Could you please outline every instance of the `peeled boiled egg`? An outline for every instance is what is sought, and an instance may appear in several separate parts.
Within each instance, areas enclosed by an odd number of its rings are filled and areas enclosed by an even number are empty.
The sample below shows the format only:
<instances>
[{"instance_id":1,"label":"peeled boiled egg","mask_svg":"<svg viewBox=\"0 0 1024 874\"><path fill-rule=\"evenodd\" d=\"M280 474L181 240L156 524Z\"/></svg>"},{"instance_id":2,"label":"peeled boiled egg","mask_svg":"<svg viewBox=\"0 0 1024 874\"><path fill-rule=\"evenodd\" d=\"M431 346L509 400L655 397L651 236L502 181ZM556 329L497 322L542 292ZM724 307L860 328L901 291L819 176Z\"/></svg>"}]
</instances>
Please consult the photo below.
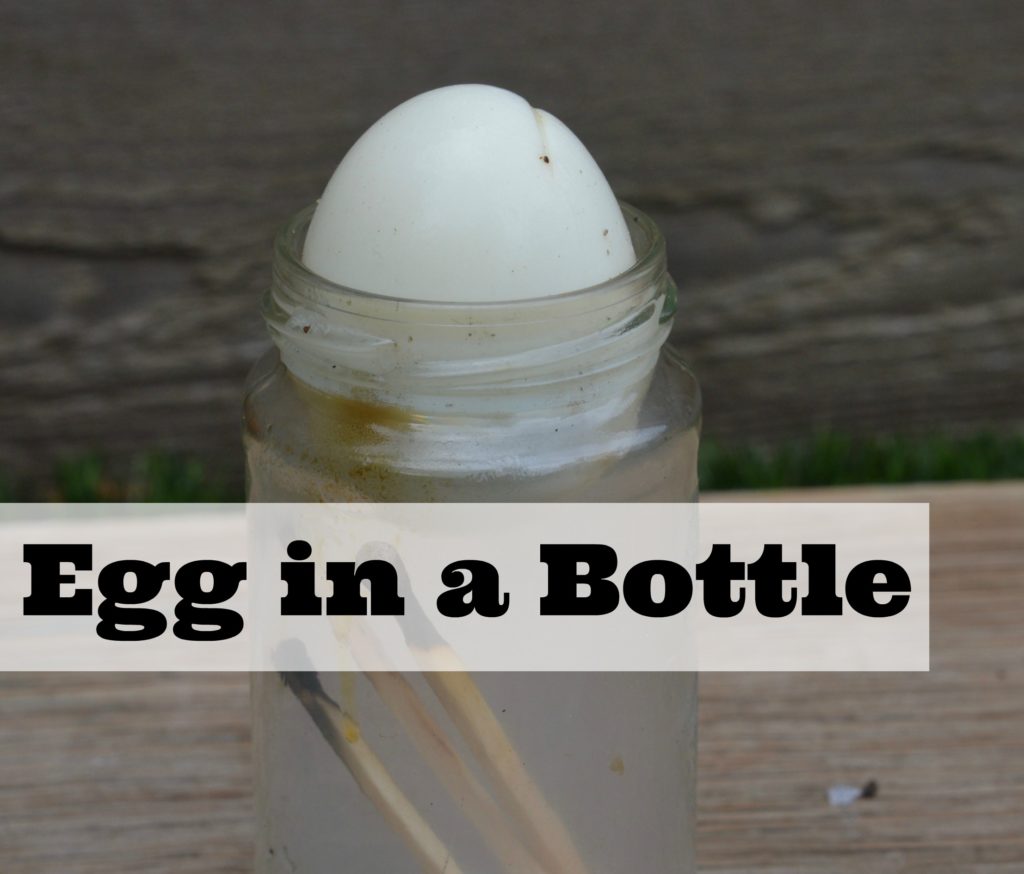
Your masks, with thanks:
<instances>
[{"instance_id":1,"label":"peeled boiled egg","mask_svg":"<svg viewBox=\"0 0 1024 874\"><path fill-rule=\"evenodd\" d=\"M349 150L328 182L308 228L302 256L307 269L331 281L363 292L421 301L470 303L526 300L578 290L611 279L634 265L635 255L628 228L609 184L585 146L561 121L510 91L485 85L457 85L422 93L391 110L365 132Z\"/></svg>"}]
</instances>

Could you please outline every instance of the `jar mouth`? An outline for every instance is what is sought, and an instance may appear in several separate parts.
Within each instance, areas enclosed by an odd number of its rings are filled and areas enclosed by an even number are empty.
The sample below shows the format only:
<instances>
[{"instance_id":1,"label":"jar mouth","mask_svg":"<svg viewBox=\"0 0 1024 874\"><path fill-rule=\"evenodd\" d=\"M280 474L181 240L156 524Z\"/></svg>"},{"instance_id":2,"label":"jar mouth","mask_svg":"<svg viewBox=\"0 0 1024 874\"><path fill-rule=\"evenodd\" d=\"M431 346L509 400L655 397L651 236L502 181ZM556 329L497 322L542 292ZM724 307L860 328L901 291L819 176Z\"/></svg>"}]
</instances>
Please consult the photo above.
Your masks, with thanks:
<instances>
[{"instance_id":1,"label":"jar mouth","mask_svg":"<svg viewBox=\"0 0 1024 874\"><path fill-rule=\"evenodd\" d=\"M335 430L359 420L372 438L360 439L363 460L422 471L458 469L482 475L501 470L557 470L588 454L596 457L615 457L636 439L636 422L676 308L676 288L667 272L664 241L654 222L632 206L621 204L638 257L630 269L599 284L539 298L473 303L399 298L346 287L315 274L302 263L301 252L314 207L303 209L282 228L275 245L272 286L264 299L263 315L285 368L300 385L319 392L308 406L326 441L346 443L352 435Z\"/></svg>"},{"instance_id":2,"label":"jar mouth","mask_svg":"<svg viewBox=\"0 0 1024 874\"><path fill-rule=\"evenodd\" d=\"M312 273L300 260L304 239L314 208L309 206L290 220L279 233L275 250L272 285L264 300L263 315L286 368L299 381L328 395L395 407L422 419L557 416L609 420L634 407L670 331L676 304L676 288L667 272L664 241L654 222L634 207L621 204L639 258L629 270L600 284L546 297L514 301L434 302L388 296L348 288Z\"/></svg>"},{"instance_id":3,"label":"jar mouth","mask_svg":"<svg viewBox=\"0 0 1024 874\"><path fill-rule=\"evenodd\" d=\"M662 286L667 275L664 239L656 224L642 211L621 200L619 205L628 226L637 258L627 270L597 284L534 298L475 301L437 301L382 294L337 283L310 270L302 260L303 244L317 204L310 204L291 217L277 232L274 243L273 273L275 288L302 289L319 306L342 311L373 312L379 318L386 318L385 313L398 314L398 320L411 320L419 323L458 324L465 322L467 312L473 313L472 322L479 323L543 320L547 309L556 309L563 315L567 312L584 313L594 307L606 306L612 298L618 303L647 289ZM661 317L670 320L676 309L676 287L669 279Z\"/></svg>"}]
</instances>

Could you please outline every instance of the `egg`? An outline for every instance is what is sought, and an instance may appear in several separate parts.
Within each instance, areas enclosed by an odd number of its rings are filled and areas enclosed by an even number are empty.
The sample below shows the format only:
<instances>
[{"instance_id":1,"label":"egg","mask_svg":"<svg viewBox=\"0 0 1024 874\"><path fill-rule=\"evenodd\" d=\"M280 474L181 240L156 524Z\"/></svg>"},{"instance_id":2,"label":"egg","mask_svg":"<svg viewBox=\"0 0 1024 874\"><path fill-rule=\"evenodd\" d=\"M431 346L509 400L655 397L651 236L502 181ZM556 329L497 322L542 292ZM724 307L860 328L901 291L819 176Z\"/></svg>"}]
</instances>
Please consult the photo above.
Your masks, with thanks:
<instances>
[{"instance_id":1,"label":"egg","mask_svg":"<svg viewBox=\"0 0 1024 874\"><path fill-rule=\"evenodd\" d=\"M476 84L450 86L423 93L391 110L365 132L349 150L328 182L310 223L303 247L302 261L313 273L354 290L410 300L459 303L514 301L551 296L593 286L627 271L636 259L629 231L610 185L584 145L561 121L508 90Z\"/></svg>"}]
</instances>

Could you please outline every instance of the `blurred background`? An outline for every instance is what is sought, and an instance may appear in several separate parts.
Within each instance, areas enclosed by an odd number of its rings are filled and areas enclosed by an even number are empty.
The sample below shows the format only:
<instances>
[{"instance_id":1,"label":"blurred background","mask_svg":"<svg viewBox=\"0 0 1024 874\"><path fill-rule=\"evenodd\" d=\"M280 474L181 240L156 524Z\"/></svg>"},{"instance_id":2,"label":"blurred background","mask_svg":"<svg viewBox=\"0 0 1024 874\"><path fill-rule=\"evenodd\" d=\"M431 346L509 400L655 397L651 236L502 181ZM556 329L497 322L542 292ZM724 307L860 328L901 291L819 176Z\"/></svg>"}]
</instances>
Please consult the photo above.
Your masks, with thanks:
<instances>
[{"instance_id":1,"label":"blurred background","mask_svg":"<svg viewBox=\"0 0 1024 874\"><path fill-rule=\"evenodd\" d=\"M346 149L378 116L418 92L445 84L478 81L510 88L563 119L589 147L619 195L652 214L667 235L671 268L683 292L675 339L697 371L705 392L704 487L1024 476L1024 13L1017 2L705 2L476 3L409 2L4 2L0 6L0 478L4 495L42 497L239 497L242 478L239 408L243 376L268 342L258 311L276 226L317 196Z\"/></svg>"}]
</instances>

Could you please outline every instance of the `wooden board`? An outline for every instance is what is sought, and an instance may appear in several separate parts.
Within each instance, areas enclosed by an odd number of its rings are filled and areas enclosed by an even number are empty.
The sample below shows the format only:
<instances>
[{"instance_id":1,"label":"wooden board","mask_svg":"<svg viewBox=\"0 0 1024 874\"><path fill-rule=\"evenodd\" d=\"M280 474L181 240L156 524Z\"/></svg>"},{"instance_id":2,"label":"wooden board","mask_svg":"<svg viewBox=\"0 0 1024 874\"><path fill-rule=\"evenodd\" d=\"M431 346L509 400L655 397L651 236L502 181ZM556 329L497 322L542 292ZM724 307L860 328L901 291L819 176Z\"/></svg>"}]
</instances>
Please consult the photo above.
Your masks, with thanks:
<instances>
[{"instance_id":1,"label":"wooden board","mask_svg":"<svg viewBox=\"0 0 1024 874\"><path fill-rule=\"evenodd\" d=\"M257 301L269 282L270 243L275 226L315 197L356 135L392 106L427 87L479 80L513 88L565 120L590 147L620 194L654 214L668 237L672 271L684 290L676 337L698 370L706 392L706 434L724 440L774 440L828 426L848 433L1023 427L1024 291L1024 16L1015 0L756 3L648 0L563 4L314 2L94 2L13 0L0 6L0 125L0 456L5 474L43 477L60 455L97 448L116 458L156 447L193 451L239 481L238 414L242 377L266 341Z\"/></svg>"},{"instance_id":2,"label":"wooden board","mask_svg":"<svg viewBox=\"0 0 1024 874\"><path fill-rule=\"evenodd\" d=\"M1024 869L1024 586L1024 484L761 493L752 497L775 500L921 500L932 502L932 671L928 674L720 674L701 677L700 726L699 849L702 871L821 874L1016 874ZM0 674L0 869L6 874L88 874L144 870L153 874L237 874L249 870L252 833L247 681L242 675ZM826 788L835 783L861 784L877 780L878 797L835 809L826 802Z\"/></svg>"}]
</instances>

